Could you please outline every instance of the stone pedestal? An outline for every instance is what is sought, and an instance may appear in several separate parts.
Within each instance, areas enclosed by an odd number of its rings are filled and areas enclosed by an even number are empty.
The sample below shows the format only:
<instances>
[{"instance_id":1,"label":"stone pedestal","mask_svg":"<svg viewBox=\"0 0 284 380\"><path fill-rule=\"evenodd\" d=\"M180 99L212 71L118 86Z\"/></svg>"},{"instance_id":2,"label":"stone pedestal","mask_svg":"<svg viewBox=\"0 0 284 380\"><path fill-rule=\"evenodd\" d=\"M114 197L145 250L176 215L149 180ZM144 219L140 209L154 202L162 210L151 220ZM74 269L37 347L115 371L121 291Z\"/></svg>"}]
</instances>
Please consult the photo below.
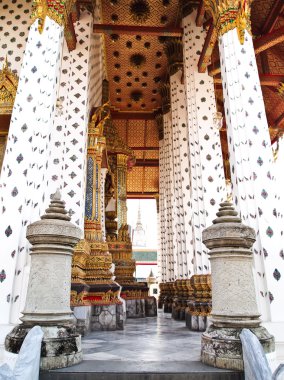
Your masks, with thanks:
<instances>
[{"instance_id":1,"label":"stone pedestal","mask_svg":"<svg viewBox=\"0 0 284 380\"><path fill-rule=\"evenodd\" d=\"M189 298L187 302L186 315L186 324L189 329L195 331L206 331L208 316L210 315L212 306L211 297L211 275L193 275L187 284L189 292Z\"/></svg>"},{"instance_id":2,"label":"stone pedestal","mask_svg":"<svg viewBox=\"0 0 284 380\"><path fill-rule=\"evenodd\" d=\"M143 299L127 299L126 302L126 314L127 318L144 318L145 316L145 300Z\"/></svg>"},{"instance_id":3,"label":"stone pedestal","mask_svg":"<svg viewBox=\"0 0 284 380\"><path fill-rule=\"evenodd\" d=\"M212 273L212 323L202 335L202 343L201 358L204 363L221 368L243 370L242 348L239 336L243 328L249 328L259 339L266 353L275 352L274 339L264 327L260 326L260 316L257 307L252 267L252 246L255 240L255 233L253 229L242 224L233 207L229 202L223 202L217 214L218 218L213 221L213 225L203 231L203 242L210 250L209 254L211 263Z\"/></svg>"},{"instance_id":4,"label":"stone pedestal","mask_svg":"<svg viewBox=\"0 0 284 380\"><path fill-rule=\"evenodd\" d=\"M26 335L33 326L40 325L44 332L41 353L41 369L47 369L60 368L76 364L82 360L81 343L81 336L76 331L74 322L75 318L70 308L71 267L73 248L81 236L81 229L70 223L70 219L64 207L65 202L61 201L59 191L53 197L50 206L40 220L28 226L27 231L27 238L32 245L31 252L31 269L28 287L26 303L21 320L23 324L17 326L6 336L5 347L8 352L18 353Z\"/></svg>"},{"instance_id":5,"label":"stone pedestal","mask_svg":"<svg viewBox=\"0 0 284 380\"><path fill-rule=\"evenodd\" d=\"M87 335L90 332L91 326L90 322L92 309L90 305L88 306L84 306L74 307L73 309L74 315L76 319L76 328L77 332L83 336Z\"/></svg>"},{"instance_id":6,"label":"stone pedestal","mask_svg":"<svg viewBox=\"0 0 284 380\"><path fill-rule=\"evenodd\" d=\"M157 315L157 301L155 297L153 296L145 298L145 313L146 317L156 317Z\"/></svg>"}]
</instances>

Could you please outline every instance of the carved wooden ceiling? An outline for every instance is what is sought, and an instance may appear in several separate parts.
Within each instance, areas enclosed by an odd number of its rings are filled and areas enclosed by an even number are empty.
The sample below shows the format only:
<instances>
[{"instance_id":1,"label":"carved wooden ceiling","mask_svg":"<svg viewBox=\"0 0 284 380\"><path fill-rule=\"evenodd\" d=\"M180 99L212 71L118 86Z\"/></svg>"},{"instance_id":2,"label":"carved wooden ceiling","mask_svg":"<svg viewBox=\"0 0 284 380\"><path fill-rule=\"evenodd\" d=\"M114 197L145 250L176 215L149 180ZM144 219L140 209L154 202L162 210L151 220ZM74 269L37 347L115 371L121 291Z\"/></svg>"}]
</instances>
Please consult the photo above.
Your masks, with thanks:
<instances>
[{"instance_id":1,"label":"carved wooden ceiling","mask_svg":"<svg viewBox=\"0 0 284 380\"><path fill-rule=\"evenodd\" d=\"M131 148L134 148L137 160L137 164L129 174L128 189L128 196L150 196L158 191L158 148L157 129L154 118L155 111L161 107L161 100L158 90L160 83L167 75L167 60L164 50L164 42L168 36L179 36L181 33L179 16L180 12L178 0L102 0L102 25L94 25L94 31L105 33L105 42L107 69L110 88L110 98L113 109L113 115L119 132ZM283 0L253 0L251 18L255 49L272 141L276 139L284 128L284 100L278 92L279 82L284 82L284 5ZM223 111L223 97L220 73L220 67L218 47L215 40L210 47L210 35L212 31L210 15L204 12L203 0L199 0L197 22L207 29L208 37L200 57L200 68L206 70L209 61L208 71L214 78L218 110ZM221 136L224 158L227 157L226 125L224 121ZM185 0L180 3L198 3L192 0Z\"/></svg>"},{"instance_id":2,"label":"carved wooden ceiling","mask_svg":"<svg viewBox=\"0 0 284 380\"><path fill-rule=\"evenodd\" d=\"M111 91L110 98L112 107L119 111L144 112L152 112L160 108L160 96L158 90L161 80L165 77L167 70L167 60L163 48L164 37L163 33L168 31L171 36L170 27L176 26L178 11L178 2L170 0L102 0L102 17L106 32L105 37L107 68Z\"/></svg>"}]
</instances>

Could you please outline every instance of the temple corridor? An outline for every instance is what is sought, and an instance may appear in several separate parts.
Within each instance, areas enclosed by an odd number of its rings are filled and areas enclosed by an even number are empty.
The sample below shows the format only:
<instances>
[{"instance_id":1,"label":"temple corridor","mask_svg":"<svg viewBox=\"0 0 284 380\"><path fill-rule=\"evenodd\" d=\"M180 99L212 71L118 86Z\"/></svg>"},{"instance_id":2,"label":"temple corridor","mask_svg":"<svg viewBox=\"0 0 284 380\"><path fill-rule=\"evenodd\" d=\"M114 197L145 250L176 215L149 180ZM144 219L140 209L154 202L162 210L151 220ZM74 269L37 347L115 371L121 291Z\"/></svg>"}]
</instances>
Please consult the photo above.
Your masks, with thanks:
<instances>
[{"instance_id":1,"label":"temple corridor","mask_svg":"<svg viewBox=\"0 0 284 380\"><path fill-rule=\"evenodd\" d=\"M200 362L201 333L188 330L183 321L176 321L171 318L171 314L158 311L158 318L128 319L124 330L93 332L86 337L82 338L82 344L84 361L78 365L45 373L41 373L40 380L57 380L66 379L70 380L91 379L117 379L129 380L164 379L170 380L177 379L192 379L196 380L201 379L231 380L244 379L241 373L209 367Z\"/></svg>"}]
</instances>

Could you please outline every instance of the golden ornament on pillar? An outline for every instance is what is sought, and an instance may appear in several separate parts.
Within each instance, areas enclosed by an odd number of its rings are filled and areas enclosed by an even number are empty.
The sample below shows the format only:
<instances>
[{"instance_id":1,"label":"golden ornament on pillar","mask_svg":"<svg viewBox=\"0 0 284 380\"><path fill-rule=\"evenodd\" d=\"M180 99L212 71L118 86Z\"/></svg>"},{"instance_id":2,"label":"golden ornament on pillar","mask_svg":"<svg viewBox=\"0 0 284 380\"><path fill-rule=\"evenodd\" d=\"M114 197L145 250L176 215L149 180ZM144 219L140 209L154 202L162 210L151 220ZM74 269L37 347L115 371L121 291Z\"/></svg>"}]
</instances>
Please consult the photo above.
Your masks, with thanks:
<instances>
[{"instance_id":1,"label":"golden ornament on pillar","mask_svg":"<svg viewBox=\"0 0 284 380\"><path fill-rule=\"evenodd\" d=\"M251 0L221 0L217 1L213 0L204 0L204 5L206 10L212 15L215 29L220 37L229 31L237 28L238 36L240 43L243 44L244 40L245 30L251 34L251 25L250 18L251 4Z\"/></svg>"},{"instance_id":2,"label":"golden ornament on pillar","mask_svg":"<svg viewBox=\"0 0 284 380\"><path fill-rule=\"evenodd\" d=\"M0 71L0 115L7 114L11 114L12 112L15 99L17 90L18 82L18 77L10 70L8 66L8 61L6 57L2 68Z\"/></svg>"}]
</instances>

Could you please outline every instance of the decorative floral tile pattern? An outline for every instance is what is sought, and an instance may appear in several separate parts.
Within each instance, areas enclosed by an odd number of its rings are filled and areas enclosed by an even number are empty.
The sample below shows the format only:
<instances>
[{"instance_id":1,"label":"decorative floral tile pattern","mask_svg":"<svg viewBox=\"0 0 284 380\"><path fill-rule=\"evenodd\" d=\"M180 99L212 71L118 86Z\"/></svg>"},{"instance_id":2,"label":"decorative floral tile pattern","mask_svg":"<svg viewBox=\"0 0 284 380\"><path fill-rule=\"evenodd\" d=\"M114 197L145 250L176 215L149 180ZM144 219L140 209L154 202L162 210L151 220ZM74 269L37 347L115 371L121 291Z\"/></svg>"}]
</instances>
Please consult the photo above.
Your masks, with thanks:
<instances>
[{"instance_id":1,"label":"decorative floral tile pattern","mask_svg":"<svg viewBox=\"0 0 284 380\"><path fill-rule=\"evenodd\" d=\"M44 32L40 35L37 30L37 21L31 26L23 60L19 83L12 116L7 144L0 181L1 203L0 208L2 212L0 216L0 239L5 258L3 262L5 266L6 279L1 285L1 292L0 305L1 313L0 317L1 323L17 322L20 309L22 308L25 297L23 290L27 288L27 278L26 274L28 262L27 249L27 242L25 237L27 225L38 219L46 204L47 172L51 128L55 114L55 104L63 38L63 30L53 21L47 18Z\"/></svg>"},{"instance_id":2,"label":"decorative floral tile pattern","mask_svg":"<svg viewBox=\"0 0 284 380\"><path fill-rule=\"evenodd\" d=\"M206 248L202 243L202 231L211 224L216 215L219 203L225 198L225 183L220 139L219 132L213 125L213 116L216 111L213 80L207 73L198 73L198 60L204 43L206 32L203 28L196 27L195 21L196 15L196 10L183 19L184 33L183 39L184 51L184 61L186 96L187 101L188 133L190 171L192 219L193 236L194 264L195 273L206 273L210 272L209 262Z\"/></svg>"},{"instance_id":3,"label":"decorative floral tile pattern","mask_svg":"<svg viewBox=\"0 0 284 380\"><path fill-rule=\"evenodd\" d=\"M182 71L178 71L170 77L171 106L172 112L173 148L174 172L173 171L174 181L174 189L175 205L174 209L175 215L175 231L177 232L174 239L178 248L177 257L174 261L177 261L177 271L176 278L181 279L188 279L194 272L194 267L193 262L194 254L193 249L192 210L190 167L190 159L188 139L189 135L187 121L187 112L185 94L185 87L182 81Z\"/></svg>"},{"instance_id":4,"label":"decorative floral tile pattern","mask_svg":"<svg viewBox=\"0 0 284 380\"><path fill-rule=\"evenodd\" d=\"M252 37L246 32L243 46L239 42L236 29L226 33L219 40L219 45L225 109L227 127L234 200L244 222L255 229L257 240L253 247L256 276L256 285L260 311L264 320L276 318L283 313L283 280L281 276L283 244L283 238L281 238L281 229L283 229L283 222L280 216L279 197L276 191L272 165L273 161L269 132L254 51Z\"/></svg>"}]
</instances>

